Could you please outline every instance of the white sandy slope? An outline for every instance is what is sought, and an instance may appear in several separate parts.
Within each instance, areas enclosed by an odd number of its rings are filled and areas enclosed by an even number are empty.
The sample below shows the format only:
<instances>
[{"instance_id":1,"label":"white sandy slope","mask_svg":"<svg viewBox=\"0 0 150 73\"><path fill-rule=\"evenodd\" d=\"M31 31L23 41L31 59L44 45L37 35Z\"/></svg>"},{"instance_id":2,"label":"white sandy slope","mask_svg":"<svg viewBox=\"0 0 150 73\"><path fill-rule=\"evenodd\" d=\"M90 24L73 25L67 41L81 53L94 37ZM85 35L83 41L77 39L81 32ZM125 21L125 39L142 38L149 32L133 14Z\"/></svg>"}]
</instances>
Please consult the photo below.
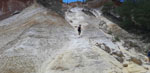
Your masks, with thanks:
<instances>
[{"instance_id":1,"label":"white sandy slope","mask_svg":"<svg viewBox=\"0 0 150 73\"><path fill-rule=\"evenodd\" d=\"M90 16L85 14L81 11L83 9L81 8L76 8L72 9L71 14L70 12L66 12L66 20L58 15L51 11L47 11L47 10L40 6L34 6L34 5L26 9L21 13L12 17L7 19L0 22L0 73L150 73L149 69L148 71L149 66L144 64L142 65L138 65L131 61L128 61L128 58L133 57L139 57L141 56L146 57L139 53L136 53L134 50L129 52L123 47L121 42L112 42L112 36L104 32L102 31L104 30L99 29L99 23L101 22L101 18L103 18L98 13L97 17ZM114 52L122 52L124 55L123 59L125 59L123 63L121 63L116 59L114 55L110 54ZM77 36L77 28L73 26L78 26L80 23L83 27L83 31L81 36ZM112 52L108 53L104 50L105 46L109 47L111 51ZM96 44L106 44L101 47L100 47ZM123 67L124 63L129 65L127 66L129 67ZM75 23L70 23L70 20L74 22ZM69 21L70 24L68 24Z\"/></svg>"}]
</instances>

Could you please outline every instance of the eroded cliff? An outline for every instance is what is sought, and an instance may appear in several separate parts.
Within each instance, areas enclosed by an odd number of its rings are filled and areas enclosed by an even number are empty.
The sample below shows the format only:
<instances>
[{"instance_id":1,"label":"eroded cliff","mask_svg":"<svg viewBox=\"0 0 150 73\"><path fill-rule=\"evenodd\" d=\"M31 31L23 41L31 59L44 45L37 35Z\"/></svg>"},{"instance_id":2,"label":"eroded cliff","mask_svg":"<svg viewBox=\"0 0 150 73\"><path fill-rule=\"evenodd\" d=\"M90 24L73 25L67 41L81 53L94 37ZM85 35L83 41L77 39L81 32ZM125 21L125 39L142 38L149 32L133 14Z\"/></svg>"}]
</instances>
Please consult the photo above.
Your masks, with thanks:
<instances>
[{"instance_id":1,"label":"eroded cliff","mask_svg":"<svg viewBox=\"0 0 150 73\"><path fill-rule=\"evenodd\" d=\"M100 12L96 10L88 11L92 13L90 14L86 13L82 8L74 8L66 12L65 19L61 17L61 16L38 5L34 5L29 7L22 12L16 15L4 20L0 22L0 72L3 73L149 73L150 66L147 65L146 56L140 53L133 49L123 46L124 40L120 39L120 41L114 38L114 35L108 33L104 30L109 30L113 33L117 32L117 33L121 32L127 35L128 33L116 25L112 22L103 17ZM82 25L82 33L80 37L77 33L76 26Z\"/></svg>"}]
</instances>

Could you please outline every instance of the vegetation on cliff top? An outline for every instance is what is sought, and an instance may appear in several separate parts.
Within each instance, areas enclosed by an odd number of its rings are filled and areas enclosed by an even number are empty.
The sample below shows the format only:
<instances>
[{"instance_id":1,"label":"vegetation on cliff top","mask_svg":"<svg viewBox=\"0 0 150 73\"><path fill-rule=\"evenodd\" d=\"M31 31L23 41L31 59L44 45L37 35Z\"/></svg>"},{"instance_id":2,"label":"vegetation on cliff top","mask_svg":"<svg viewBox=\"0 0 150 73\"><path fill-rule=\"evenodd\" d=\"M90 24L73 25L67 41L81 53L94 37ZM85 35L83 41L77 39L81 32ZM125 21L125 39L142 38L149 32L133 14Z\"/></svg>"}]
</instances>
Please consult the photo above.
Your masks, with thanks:
<instances>
[{"instance_id":1,"label":"vegetation on cliff top","mask_svg":"<svg viewBox=\"0 0 150 73\"><path fill-rule=\"evenodd\" d=\"M121 6L115 7L114 8L113 3L110 2L106 4L105 5L103 9L103 12L106 13L114 13L120 16L118 19L120 23L119 25L123 28L127 30L128 31L133 32L137 34L143 34L145 36L149 37L150 35L149 30L150 32L150 0L126 0L127 1L123 2Z\"/></svg>"}]
</instances>

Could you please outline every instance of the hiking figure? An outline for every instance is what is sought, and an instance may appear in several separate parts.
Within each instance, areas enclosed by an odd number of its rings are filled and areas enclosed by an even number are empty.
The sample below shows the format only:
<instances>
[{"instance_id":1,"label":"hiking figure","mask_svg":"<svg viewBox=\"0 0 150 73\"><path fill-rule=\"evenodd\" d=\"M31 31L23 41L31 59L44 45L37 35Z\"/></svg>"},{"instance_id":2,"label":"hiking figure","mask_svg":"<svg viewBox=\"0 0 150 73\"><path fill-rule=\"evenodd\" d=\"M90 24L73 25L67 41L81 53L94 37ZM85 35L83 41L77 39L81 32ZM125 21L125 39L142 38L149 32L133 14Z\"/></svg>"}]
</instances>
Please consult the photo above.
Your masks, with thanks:
<instances>
[{"instance_id":1,"label":"hiking figure","mask_svg":"<svg viewBox=\"0 0 150 73\"><path fill-rule=\"evenodd\" d=\"M150 49L147 54L149 62L150 64Z\"/></svg>"},{"instance_id":2,"label":"hiking figure","mask_svg":"<svg viewBox=\"0 0 150 73\"><path fill-rule=\"evenodd\" d=\"M81 32L81 25L79 25L78 29L78 33L80 36Z\"/></svg>"}]
</instances>

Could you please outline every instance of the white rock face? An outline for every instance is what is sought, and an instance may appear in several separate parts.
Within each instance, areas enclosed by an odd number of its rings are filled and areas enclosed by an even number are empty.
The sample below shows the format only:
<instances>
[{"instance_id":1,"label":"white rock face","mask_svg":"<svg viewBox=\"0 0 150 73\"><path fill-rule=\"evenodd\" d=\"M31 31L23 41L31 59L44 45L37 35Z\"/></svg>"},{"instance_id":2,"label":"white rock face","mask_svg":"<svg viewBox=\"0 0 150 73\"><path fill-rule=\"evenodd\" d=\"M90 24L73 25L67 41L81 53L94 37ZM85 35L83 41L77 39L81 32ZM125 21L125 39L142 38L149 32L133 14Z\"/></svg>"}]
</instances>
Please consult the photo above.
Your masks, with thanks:
<instances>
[{"instance_id":1,"label":"white rock face","mask_svg":"<svg viewBox=\"0 0 150 73\"><path fill-rule=\"evenodd\" d=\"M75 30L76 32L77 30L79 25L81 25L83 31L86 30L84 31L88 31L87 27L88 29L88 24L90 28L91 24L93 28L97 27L98 28L100 27L98 26L100 22L100 18L96 17L93 17L95 16L99 16L101 14L98 14L98 12L94 14L93 13L91 14L95 15L93 16L86 14L81 10L85 10L82 8L73 8L71 9L64 14L66 14L65 18L68 22L70 25L71 23L71 25ZM92 12L94 12L93 10ZM93 27L94 26L96 27Z\"/></svg>"},{"instance_id":2,"label":"white rock face","mask_svg":"<svg viewBox=\"0 0 150 73\"><path fill-rule=\"evenodd\" d=\"M149 68L150 70L150 67L143 62L143 65L138 65L128 59L128 58L133 57L139 57L140 55L144 57L146 57L139 53L136 53L134 50L130 52L128 51L123 47L121 42L112 42L112 36L104 32L102 31L104 30L99 29L99 24L101 21L101 17L100 16L98 17L90 16L82 12L80 8L74 9L71 10L71 12L67 12L66 15L66 20L58 15L52 12L49 12L45 9L39 6L31 6L23 11L23 12L17 15L0 22L0 73L150 73ZM84 30L82 34L79 38L76 32L76 28L74 31L74 26L78 25L79 24L80 24L84 26ZM121 58L125 61L122 63L117 59L115 58ZM128 64L128 67L123 67L123 63ZM117 52L121 52L123 54L121 54L112 54ZM73 24L72 22L68 21L73 21ZM67 20L68 22L65 21ZM67 23L69 22L70 24Z\"/></svg>"}]
</instances>

